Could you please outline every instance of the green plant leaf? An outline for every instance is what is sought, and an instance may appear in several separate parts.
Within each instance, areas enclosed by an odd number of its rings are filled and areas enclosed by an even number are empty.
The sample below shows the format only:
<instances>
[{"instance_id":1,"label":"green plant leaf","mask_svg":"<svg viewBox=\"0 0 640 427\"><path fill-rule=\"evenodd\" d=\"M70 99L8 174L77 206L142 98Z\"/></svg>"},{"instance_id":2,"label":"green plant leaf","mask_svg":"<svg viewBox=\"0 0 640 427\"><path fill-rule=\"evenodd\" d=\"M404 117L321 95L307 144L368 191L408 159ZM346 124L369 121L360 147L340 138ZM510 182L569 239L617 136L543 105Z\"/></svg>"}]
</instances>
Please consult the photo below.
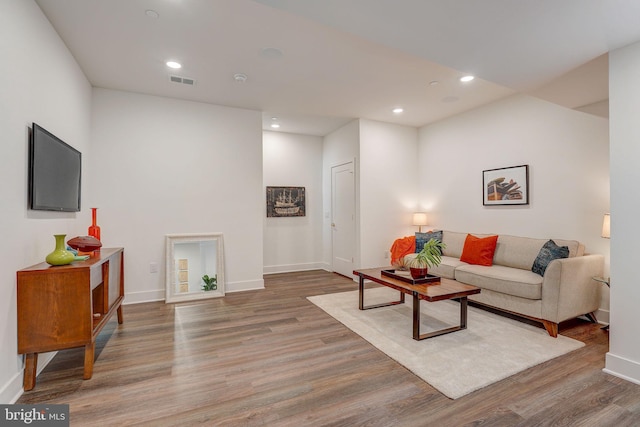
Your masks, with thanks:
<instances>
[{"instance_id":1,"label":"green plant leaf","mask_svg":"<svg viewBox=\"0 0 640 427\"><path fill-rule=\"evenodd\" d=\"M417 253L414 259L410 261L410 266L415 268L434 267L440 264L442 259L442 249L446 248L446 245L439 240L432 238L425 243L423 249Z\"/></svg>"}]
</instances>

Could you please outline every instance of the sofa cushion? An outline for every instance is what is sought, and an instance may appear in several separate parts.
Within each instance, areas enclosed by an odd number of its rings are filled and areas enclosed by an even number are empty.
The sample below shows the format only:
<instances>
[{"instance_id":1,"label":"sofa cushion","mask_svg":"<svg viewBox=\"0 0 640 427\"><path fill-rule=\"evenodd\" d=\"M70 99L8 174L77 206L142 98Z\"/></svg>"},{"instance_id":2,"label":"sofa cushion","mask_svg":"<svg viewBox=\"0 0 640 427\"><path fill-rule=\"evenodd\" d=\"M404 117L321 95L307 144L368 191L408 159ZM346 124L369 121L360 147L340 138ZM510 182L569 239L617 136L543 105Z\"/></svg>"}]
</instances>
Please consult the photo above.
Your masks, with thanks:
<instances>
[{"instance_id":1,"label":"sofa cushion","mask_svg":"<svg viewBox=\"0 0 640 427\"><path fill-rule=\"evenodd\" d=\"M482 238L468 234L466 238L460 260L467 263L476 265L491 266L493 263L493 258L498 237L497 235Z\"/></svg>"},{"instance_id":2,"label":"sofa cushion","mask_svg":"<svg viewBox=\"0 0 640 427\"><path fill-rule=\"evenodd\" d=\"M432 238L433 238L442 242L443 238L443 233L440 229L440 231L432 231L423 233L417 232L415 234L415 252L418 253L423 249L425 244ZM441 252L442 255L442 251Z\"/></svg>"},{"instance_id":3,"label":"sofa cushion","mask_svg":"<svg viewBox=\"0 0 640 427\"><path fill-rule=\"evenodd\" d=\"M443 231L443 242L446 246L443 251L443 255L458 258L460 258L466 237L468 233L457 232L447 231Z\"/></svg>"},{"instance_id":4,"label":"sofa cushion","mask_svg":"<svg viewBox=\"0 0 640 427\"><path fill-rule=\"evenodd\" d=\"M542 286L543 278L539 275L529 270L525 270L497 265L490 266L466 265L459 266L455 271L455 279L460 282L476 286L505 294L534 300L541 299L542 295Z\"/></svg>"},{"instance_id":5,"label":"sofa cushion","mask_svg":"<svg viewBox=\"0 0 640 427\"><path fill-rule=\"evenodd\" d=\"M428 268L428 273L437 276L454 280L455 278L455 269L462 265L468 265L457 258L442 255L441 262L438 266ZM415 258L416 253L405 255L405 264L408 264L411 259Z\"/></svg>"},{"instance_id":6,"label":"sofa cushion","mask_svg":"<svg viewBox=\"0 0 640 427\"><path fill-rule=\"evenodd\" d=\"M527 270L530 270L532 264L546 240L531 238L506 235L500 235L496 249L494 259L494 263L500 265Z\"/></svg>"},{"instance_id":7,"label":"sofa cushion","mask_svg":"<svg viewBox=\"0 0 640 427\"><path fill-rule=\"evenodd\" d=\"M442 255L440 266L430 267L428 270L429 274L431 274L450 279L455 279L455 269L460 266L467 264L459 260L459 258L446 256Z\"/></svg>"},{"instance_id":8,"label":"sofa cushion","mask_svg":"<svg viewBox=\"0 0 640 427\"><path fill-rule=\"evenodd\" d=\"M493 261L496 264L505 266L530 270L532 265L543 246L549 239L540 239L506 235L500 235L498 239ZM560 246L567 246L569 249L569 257L584 255L584 246L576 241L553 239Z\"/></svg>"},{"instance_id":9,"label":"sofa cushion","mask_svg":"<svg viewBox=\"0 0 640 427\"><path fill-rule=\"evenodd\" d=\"M532 268L531 267L532 272L539 274L540 276L544 276L545 271L549 263L555 259L566 258L569 256L569 250L567 246L559 246L552 240L548 240L540 250L538 255L534 261Z\"/></svg>"},{"instance_id":10,"label":"sofa cushion","mask_svg":"<svg viewBox=\"0 0 640 427\"><path fill-rule=\"evenodd\" d=\"M505 235L500 235L498 241L494 258L494 264L505 265L513 267L521 268L529 270L540 249L548 239L539 239L524 237ZM445 231L443 233L443 242L446 246L443 251L443 255L460 258L465 240L468 233L464 232ZM585 246L577 241L573 240L553 239L558 246L567 246L569 249L569 258L584 255ZM487 237L489 234L472 233L476 236L481 237Z\"/></svg>"}]
</instances>

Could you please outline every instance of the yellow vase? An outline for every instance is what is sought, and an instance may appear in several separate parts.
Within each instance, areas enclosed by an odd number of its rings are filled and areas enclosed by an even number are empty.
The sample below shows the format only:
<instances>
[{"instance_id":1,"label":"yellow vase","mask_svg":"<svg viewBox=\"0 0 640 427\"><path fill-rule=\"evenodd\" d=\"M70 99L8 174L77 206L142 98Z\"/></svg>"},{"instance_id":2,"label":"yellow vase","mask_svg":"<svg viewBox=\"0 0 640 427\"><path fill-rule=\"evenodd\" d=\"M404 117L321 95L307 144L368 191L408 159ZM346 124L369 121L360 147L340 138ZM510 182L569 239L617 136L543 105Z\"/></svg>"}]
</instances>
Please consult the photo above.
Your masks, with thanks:
<instances>
[{"instance_id":1,"label":"yellow vase","mask_svg":"<svg viewBox=\"0 0 640 427\"><path fill-rule=\"evenodd\" d=\"M65 241L66 234L62 234L58 235L54 235L56 242L56 247L54 251L47 255L45 260L48 264L56 266L69 264L75 259L75 255L71 252L66 250Z\"/></svg>"}]
</instances>

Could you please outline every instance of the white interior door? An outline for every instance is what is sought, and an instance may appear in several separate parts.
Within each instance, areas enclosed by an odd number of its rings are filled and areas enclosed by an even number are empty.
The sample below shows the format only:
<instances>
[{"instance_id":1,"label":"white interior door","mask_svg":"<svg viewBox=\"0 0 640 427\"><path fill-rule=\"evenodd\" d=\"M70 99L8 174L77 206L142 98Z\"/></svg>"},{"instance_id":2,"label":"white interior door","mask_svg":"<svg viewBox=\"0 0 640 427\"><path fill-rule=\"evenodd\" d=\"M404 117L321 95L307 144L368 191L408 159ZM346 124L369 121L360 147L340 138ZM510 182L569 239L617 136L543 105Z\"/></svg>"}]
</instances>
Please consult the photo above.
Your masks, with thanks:
<instances>
[{"instance_id":1,"label":"white interior door","mask_svg":"<svg viewBox=\"0 0 640 427\"><path fill-rule=\"evenodd\" d=\"M355 244L355 184L353 166L353 162L341 165L332 167L332 221L331 225L332 231L332 267L333 271L342 275L353 278Z\"/></svg>"}]
</instances>

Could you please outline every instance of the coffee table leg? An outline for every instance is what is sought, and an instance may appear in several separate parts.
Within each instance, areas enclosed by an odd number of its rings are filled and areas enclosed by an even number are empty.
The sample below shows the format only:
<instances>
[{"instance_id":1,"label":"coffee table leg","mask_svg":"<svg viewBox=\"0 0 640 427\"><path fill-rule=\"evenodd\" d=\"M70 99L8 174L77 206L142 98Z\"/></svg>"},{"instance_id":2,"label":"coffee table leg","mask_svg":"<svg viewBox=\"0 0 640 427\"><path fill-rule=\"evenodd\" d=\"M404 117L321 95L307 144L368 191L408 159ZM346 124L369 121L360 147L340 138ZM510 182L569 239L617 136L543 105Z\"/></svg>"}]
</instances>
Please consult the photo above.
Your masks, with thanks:
<instances>
[{"instance_id":1,"label":"coffee table leg","mask_svg":"<svg viewBox=\"0 0 640 427\"><path fill-rule=\"evenodd\" d=\"M413 293L413 339L418 340L425 339L420 337L420 300L418 297L417 293Z\"/></svg>"},{"instance_id":2,"label":"coffee table leg","mask_svg":"<svg viewBox=\"0 0 640 427\"><path fill-rule=\"evenodd\" d=\"M364 278L361 276L359 276L359 309L362 310L377 308L382 307L396 305L405 303L405 294L402 292L400 292L400 298L398 301L394 301L386 303L377 304L366 306L364 304Z\"/></svg>"},{"instance_id":3,"label":"coffee table leg","mask_svg":"<svg viewBox=\"0 0 640 427\"><path fill-rule=\"evenodd\" d=\"M467 307L468 303L467 298L468 297L464 296L460 298L460 329L466 329L467 325Z\"/></svg>"},{"instance_id":4,"label":"coffee table leg","mask_svg":"<svg viewBox=\"0 0 640 427\"><path fill-rule=\"evenodd\" d=\"M417 293L413 293L413 340L421 340L434 337L461 330L466 329L467 325L467 296L460 297L460 325L426 333L421 335L420 332L420 300Z\"/></svg>"}]
</instances>

